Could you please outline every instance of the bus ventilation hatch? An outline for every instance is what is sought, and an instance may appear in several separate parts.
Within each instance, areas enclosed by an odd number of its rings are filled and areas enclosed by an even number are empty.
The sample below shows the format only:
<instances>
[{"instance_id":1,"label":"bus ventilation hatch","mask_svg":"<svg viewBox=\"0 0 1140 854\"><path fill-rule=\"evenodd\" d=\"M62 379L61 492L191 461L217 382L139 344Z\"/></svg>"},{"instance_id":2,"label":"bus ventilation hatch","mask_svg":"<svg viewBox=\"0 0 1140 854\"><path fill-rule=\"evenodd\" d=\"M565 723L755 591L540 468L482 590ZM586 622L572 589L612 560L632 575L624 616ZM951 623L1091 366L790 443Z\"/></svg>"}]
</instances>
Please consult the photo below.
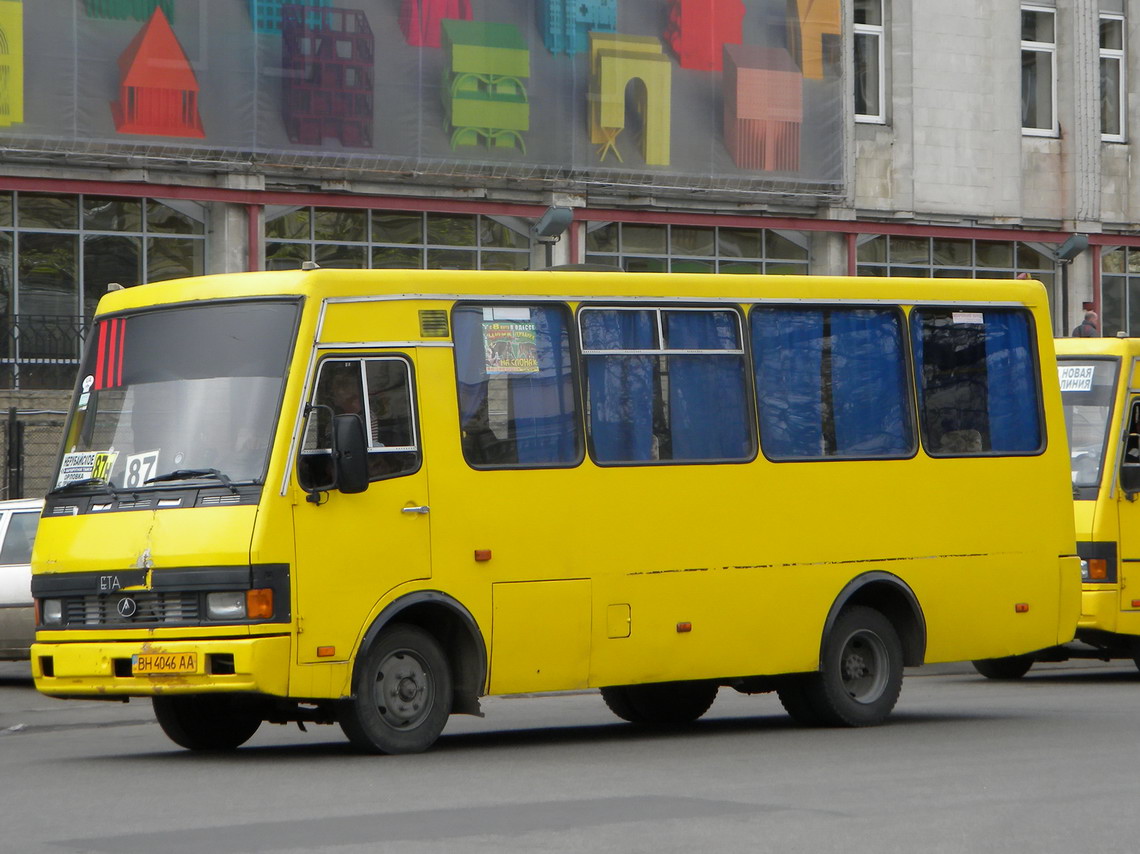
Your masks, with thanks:
<instances>
[{"instance_id":1,"label":"bus ventilation hatch","mask_svg":"<svg viewBox=\"0 0 1140 854\"><path fill-rule=\"evenodd\" d=\"M421 310L419 314L420 326L420 332L423 337L432 337L445 338L449 336L447 312L440 310Z\"/></svg>"}]
</instances>

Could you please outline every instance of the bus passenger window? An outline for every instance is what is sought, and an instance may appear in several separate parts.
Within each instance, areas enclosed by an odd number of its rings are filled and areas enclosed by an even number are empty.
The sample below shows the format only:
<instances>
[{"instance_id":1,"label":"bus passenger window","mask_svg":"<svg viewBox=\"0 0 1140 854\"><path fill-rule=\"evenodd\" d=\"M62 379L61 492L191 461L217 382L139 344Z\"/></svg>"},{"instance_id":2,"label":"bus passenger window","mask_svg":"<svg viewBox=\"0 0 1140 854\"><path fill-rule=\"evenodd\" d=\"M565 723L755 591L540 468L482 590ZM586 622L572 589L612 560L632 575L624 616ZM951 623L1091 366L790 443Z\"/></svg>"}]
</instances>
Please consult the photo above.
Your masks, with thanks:
<instances>
[{"instance_id":1,"label":"bus passenger window","mask_svg":"<svg viewBox=\"0 0 1140 854\"><path fill-rule=\"evenodd\" d=\"M601 463L701 462L733 462L751 459L755 452L739 313L732 309L586 307L579 312L587 389L588 419L593 457Z\"/></svg>"},{"instance_id":2,"label":"bus passenger window","mask_svg":"<svg viewBox=\"0 0 1140 854\"><path fill-rule=\"evenodd\" d=\"M843 308L756 307L750 315L762 450L771 459L870 458L906 457L914 453L915 441L906 366L902 315L897 309Z\"/></svg>"},{"instance_id":3,"label":"bus passenger window","mask_svg":"<svg viewBox=\"0 0 1140 854\"><path fill-rule=\"evenodd\" d=\"M915 308L910 318L923 445L932 456L973 456L987 454L1037 454L1043 445L1038 377L1030 315L1022 310L964 307L956 308Z\"/></svg>"},{"instance_id":4,"label":"bus passenger window","mask_svg":"<svg viewBox=\"0 0 1140 854\"><path fill-rule=\"evenodd\" d=\"M510 305L460 305L453 312L454 339L462 451L469 465L477 467L548 467L577 465L582 455L576 391L574 385L566 307L559 305L528 306Z\"/></svg>"}]
</instances>

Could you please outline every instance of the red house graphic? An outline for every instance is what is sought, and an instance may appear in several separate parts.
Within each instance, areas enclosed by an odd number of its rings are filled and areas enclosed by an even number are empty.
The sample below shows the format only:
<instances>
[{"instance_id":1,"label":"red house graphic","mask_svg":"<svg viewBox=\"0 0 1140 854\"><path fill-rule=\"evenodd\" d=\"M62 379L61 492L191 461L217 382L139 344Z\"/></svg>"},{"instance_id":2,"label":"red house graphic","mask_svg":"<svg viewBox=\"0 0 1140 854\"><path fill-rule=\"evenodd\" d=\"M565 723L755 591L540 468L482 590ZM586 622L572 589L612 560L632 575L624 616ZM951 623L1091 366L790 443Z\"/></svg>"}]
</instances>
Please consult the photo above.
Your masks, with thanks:
<instances>
[{"instance_id":1,"label":"red house graphic","mask_svg":"<svg viewBox=\"0 0 1140 854\"><path fill-rule=\"evenodd\" d=\"M118 59L121 76L120 99L110 105L117 133L180 137L205 137L198 109L198 83L191 67L160 5Z\"/></svg>"}]
</instances>

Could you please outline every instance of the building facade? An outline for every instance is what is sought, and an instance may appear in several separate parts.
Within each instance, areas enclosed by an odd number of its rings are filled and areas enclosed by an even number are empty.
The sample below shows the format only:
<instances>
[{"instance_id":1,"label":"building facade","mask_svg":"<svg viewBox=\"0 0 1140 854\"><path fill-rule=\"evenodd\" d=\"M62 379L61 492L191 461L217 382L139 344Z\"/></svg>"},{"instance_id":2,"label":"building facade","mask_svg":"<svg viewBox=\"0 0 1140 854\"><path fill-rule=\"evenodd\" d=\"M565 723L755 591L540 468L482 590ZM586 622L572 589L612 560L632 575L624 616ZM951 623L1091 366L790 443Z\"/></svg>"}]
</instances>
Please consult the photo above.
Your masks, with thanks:
<instances>
[{"instance_id":1,"label":"building facade","mask_svg":"<svg viewBox=\"0 0 1140 854\"><path fill-rule=\"evenodd\" d=\"M1101 314L1104 334L1140 334L1140 197L1133 187L1130 157L1140 135L1134 51L1140 32L1140 0L961 0L575 0L342 0L353 8L256 0L0 0L0 394L27 407L28 393L69 390L95 303L111 283L131 286L186 275L300 266L520 269L587 262L637 270L1037 278L1048 288L1057 335L1068 334L1089 307ZM532 228L552 208L569 208L568 225L545 237Z\"/></svg>"}]
</instances>

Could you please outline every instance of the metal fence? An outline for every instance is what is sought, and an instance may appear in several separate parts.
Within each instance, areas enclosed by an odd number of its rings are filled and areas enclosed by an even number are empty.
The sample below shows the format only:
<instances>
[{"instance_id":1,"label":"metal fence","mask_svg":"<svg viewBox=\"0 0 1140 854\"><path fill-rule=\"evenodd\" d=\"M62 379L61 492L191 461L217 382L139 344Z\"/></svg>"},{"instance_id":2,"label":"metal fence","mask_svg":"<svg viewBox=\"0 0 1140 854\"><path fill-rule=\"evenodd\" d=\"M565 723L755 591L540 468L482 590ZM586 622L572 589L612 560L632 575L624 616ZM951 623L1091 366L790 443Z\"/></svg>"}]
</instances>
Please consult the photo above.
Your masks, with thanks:
<instances>
[{"instance_id":1,"label":"metal fence","mask_svg":"<svg viewBox=\"0 0 1140 854\"><path fill-rule=\"evenodd\" d=\"M11 407L0 425L0 442L3 448L5 465L2 498L7 499L30 497L42 497L52 486L52 477L57 459L65 422L66 412L62 410L22 409Z\"/></svg>"}]
</instances>

